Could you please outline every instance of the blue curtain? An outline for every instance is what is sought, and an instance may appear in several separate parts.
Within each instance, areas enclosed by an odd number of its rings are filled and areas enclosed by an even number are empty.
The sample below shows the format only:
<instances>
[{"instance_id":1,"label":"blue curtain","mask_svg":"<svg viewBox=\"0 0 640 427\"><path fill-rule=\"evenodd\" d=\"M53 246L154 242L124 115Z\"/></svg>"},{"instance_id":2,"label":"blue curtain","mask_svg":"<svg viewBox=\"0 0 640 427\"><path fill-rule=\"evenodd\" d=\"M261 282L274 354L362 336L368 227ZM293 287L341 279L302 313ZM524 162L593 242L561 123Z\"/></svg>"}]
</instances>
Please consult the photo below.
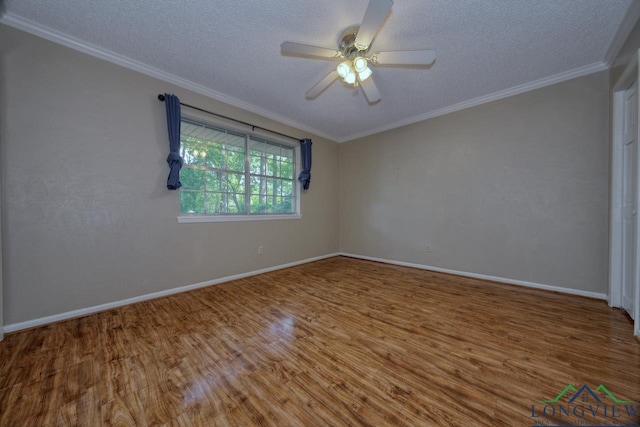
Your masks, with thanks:
<instances>
[{"instance_id":1,"label":"blue curtain","mask_svg":"<svg viewBox=\"0 0 640 427\"><path fill-rule=\"evenodd\" d=\"M311 177L312 153L312 143L311 139L304 139L300 140L301 152L301 156L302 170L298 178L298 180L303 186L304 191L309 189Z\"/></svg>"},{"instance_id":2,"label":"blue curtain","mask_svg":"<svg viewBox=\"0 0 640 427\"><path fill-rule=\"evenodd\" d=\"M170 171L167 182L167 188L170 190L175 190L181 187L180 176L180 171L183 164L183 160L180 156L180 129L181 121L180 102L179 98L173 95L165 93L165 100L170 152L167 161L170 167Z\"/></svg>"}]
</instances>

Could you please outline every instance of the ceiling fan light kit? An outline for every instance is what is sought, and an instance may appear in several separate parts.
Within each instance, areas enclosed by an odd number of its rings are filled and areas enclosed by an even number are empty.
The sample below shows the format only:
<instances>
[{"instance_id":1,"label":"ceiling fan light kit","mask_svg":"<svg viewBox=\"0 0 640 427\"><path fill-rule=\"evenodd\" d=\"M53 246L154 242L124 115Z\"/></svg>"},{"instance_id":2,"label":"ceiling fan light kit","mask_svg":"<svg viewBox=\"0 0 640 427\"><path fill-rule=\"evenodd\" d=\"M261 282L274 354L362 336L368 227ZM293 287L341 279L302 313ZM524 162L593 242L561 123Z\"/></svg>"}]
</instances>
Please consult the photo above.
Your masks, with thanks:
<instances>
[{"instance_id":1,"label":"ceiling fan light kit","mask_svg":"<svg viewBox=\"0 0 640 427\"><path fill-rule=\"evenodd\" d=\"M339 76L343 78L345 81L349 80L352 75L354 81L355 83L355 74L353 70L349 61L344 61L337 66L337 71Z\"/></svg>"},{"instance_id":2,"label":"ceiling fan light kit","mask_svg":"<svg viewBox=\"0 0 640 427\"><path fill-rule=\"evenodd\" d=\"M370 77L372 73L371 69L366 65L367 63L366 58L358 57L352 61L348 60L341 63L337 67L337 72L340 77L343 78L343 81L349 84L356 84L356 72L360 81L363 81Z\"/></svg>"},{"instance_id":3,"label":"ceiling fan light kit","mask_svg":"<svg viewBox=\"0 0 640 427\"><path fill-rule=\"evenodd\" d=\"M401 65L418 65L429 66L435 61L436 55L435 50L393 51L369 53L374 38L380 29L390 11L393 4L392 0L370 0L361 25L350 27L343 31L339 37L337 50L326 48L301 44L287 41L282 43L281 48L283 53L301 55L332 60L342 60L338 66L307 92L306 97L311 100L316 97L335 81L339 76L345 83L361 87L366 98L370 104L378 102L381 98L377 87L373 81L372 71L368 64Z\"/></svg>"}]
</instances>

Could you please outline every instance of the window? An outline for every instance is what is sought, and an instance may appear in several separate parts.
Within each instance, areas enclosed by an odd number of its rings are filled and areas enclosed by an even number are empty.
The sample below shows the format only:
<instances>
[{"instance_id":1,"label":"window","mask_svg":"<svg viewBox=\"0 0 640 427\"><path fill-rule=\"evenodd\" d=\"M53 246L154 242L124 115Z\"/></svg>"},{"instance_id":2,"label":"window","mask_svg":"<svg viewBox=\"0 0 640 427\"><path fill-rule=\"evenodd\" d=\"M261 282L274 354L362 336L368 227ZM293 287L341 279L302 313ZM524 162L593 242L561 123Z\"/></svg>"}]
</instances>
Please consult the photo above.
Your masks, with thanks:
<instances>
[{"instance_id":1,"label":"window","mask_svg":"<svg viewBox=\"0 0 640 427\"><path fill-rule=\"evenodd\" d=\"M183 118L181 124L181 153L184 163L181 173L180 208L182 215L201 217L205 216L254 218L289 215L294 216L298 214L297 203L298 187L295 179L296 165L296 148L288 145L233 131Z\"/></svg>"}]
</instances>

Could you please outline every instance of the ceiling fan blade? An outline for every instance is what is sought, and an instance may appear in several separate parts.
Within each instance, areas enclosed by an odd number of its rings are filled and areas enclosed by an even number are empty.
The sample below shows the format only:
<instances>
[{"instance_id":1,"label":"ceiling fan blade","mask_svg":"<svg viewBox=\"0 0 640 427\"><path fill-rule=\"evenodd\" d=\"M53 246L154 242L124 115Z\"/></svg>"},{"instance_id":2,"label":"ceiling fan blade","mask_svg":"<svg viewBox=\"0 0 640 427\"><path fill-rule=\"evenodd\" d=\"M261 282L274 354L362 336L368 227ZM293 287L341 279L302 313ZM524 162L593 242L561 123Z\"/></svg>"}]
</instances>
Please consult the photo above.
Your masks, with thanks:
<instances>
[{"instance_id":1,"label":"ceiling fan blade","mask_svg":"<svg viewBox=\"0 0 640 427\"><path fill-rule=\"evenodd\" d=\"M436 59L436 50L413 50L411 51L396 51L380 52L372 56L374 63L384 65L431 65Z\"/></svg>"},{"instance_id":2,"label":"ceiling fan blade","mask_svg":"<svg viewBox=\"0 0 640 427\"><path fill-rule=\"evenodd\" d=\"M333 70L306 93L306 98L311 99L315 98L322 92L332 83L336 80L339 76L336 70Z\"/></svg>"},{"instance_id":3,"label":"ceiling fan blade","mask_svg":"<svg viewBox=\"0 0 640 427\"><path fill-rule=\"evenodd\" d=\"M366 11L356 37L355 42L356 47L361 50L366 50L370 45L373 39L380 28L381 27L393 4L393 0L370 0Z\"/></svg>"},{"instance_id":4,"label":"ceiling fan blade","mask_svg":"<svg viewBox=\"0 0 640 427\"><path fill-rule=\"evenodd\" d=\"M340 58L341 56L340 52L334 49L325 48L297 43L293 42L286 41L281 44L281 51L285 53L310 56L326 58Z\"/></svg>"},{"instance_id":5,"label":"ceiling fan blade","mask_svg":"<svg viewBox=\"0 0 640 427\"><path fill-rule=\"evenodd\" d=\"M358 78L359 83L362 89L365 96L370 104L378 102L381 98L380 94L377 87L374 82L372 76L367 79L363 81Z\"/></svg>"}]
</instances>

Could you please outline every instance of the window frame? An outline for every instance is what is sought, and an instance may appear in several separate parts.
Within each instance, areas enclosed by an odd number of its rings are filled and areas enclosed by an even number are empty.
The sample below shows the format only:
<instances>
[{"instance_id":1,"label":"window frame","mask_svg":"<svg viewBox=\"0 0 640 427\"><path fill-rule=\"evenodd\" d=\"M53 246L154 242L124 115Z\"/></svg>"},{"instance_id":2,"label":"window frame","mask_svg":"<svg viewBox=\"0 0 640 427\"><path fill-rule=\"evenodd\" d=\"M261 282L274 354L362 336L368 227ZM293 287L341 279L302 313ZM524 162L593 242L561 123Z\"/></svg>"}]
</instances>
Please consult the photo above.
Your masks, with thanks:
<instances>
[{"instance_id":1,"label":"window frame","mask_svg":"<svg viewBox=\"0 0 640 427\"><path fill-rule=\"evenodd\" d=\"M176 219L180 223L230 222L274 220L282 220L301 219L301 186L297 178L298 174L301 169L300 148L299 144L295 144L288 140L273 135L245 129L232 122L221 119L212 120L210 117L195 113L184 114L184 112L181 116L181 120L187 120L222 129L227 131L244 135L245 139L245 177L251 176L251 172L246 163L250 156L249 143L251 137L260 140L290 147L294 150L293 175L294 196L295 200L294 212L290 213L250 213L216 214L198 213L190 214L180 212ZM250 191L248 195L245 185L245 197L250 197ZM180 201L177 208L180 209Z\"/></svg>"}]
</instances>

